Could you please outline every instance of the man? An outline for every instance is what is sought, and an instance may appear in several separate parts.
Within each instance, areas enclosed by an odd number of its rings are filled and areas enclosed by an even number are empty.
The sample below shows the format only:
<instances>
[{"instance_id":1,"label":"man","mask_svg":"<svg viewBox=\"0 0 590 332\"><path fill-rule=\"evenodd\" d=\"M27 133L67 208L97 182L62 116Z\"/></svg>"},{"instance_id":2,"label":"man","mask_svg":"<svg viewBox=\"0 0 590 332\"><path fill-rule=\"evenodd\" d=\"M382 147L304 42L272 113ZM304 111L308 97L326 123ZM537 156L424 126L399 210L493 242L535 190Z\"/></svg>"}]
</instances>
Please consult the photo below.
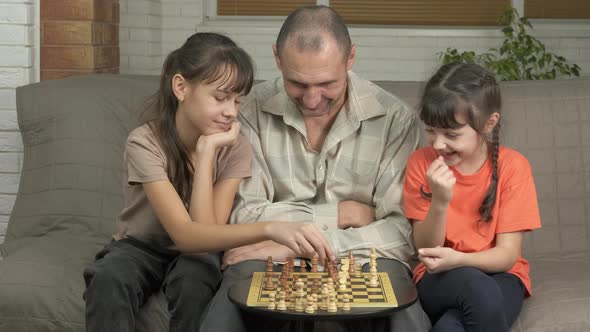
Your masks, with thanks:
<instances>
[{"instance_id":1,"label":"man","mask_svg":"<svg viewBox=\"0 0 590 332\"><path fill-rule=\"evenodd\" d=\"M336 254L341 257L352 251L357 262L367 263L370 247L377 249L379 270L388 272L395 278L412 279L407 262L415 250L411 242L411 226L401 211L401 199L404 170L407 158L419 145L420 137L416 118L412 111L396 97L349 71L353 65L356 51L341 17L333 9L323 6L299 8L288 16L281 29L273 49L275 60L282 77L257 85L242 103L239 119L254 151L252 177L242 183L230 222L239 223L272 220L310 222L320 227ZM264 271L266 256L272 256L275 261L281 261L294 254L287 247L268 241L227 251L222 262L227 267L219 291L210 304L210 310L202 326L203 331L232 331L243 330L238 309L227 300L227 291L237 281L250 277L254 271ZM430 323L417 302L408 309L397 312L381 326L399 331L427 331ZM223 315L223 322L213 318Z\"/></svg>"}]
</instances>

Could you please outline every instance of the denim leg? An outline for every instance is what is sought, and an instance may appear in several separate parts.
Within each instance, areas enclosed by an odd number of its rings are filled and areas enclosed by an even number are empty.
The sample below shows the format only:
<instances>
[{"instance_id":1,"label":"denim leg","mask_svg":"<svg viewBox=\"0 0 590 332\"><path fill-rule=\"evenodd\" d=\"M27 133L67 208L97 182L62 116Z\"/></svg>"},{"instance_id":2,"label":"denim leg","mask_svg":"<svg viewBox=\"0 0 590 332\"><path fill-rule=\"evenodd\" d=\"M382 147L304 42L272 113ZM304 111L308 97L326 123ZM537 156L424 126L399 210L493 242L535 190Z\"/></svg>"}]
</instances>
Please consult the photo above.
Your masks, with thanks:
<instances>
[{"instance_id":1,"label":"denim leg","mask_svg":"<svg viewBox=\"0 0 590 332\"><path fill-rule=\"evenodd\" d=\"M243 262L229 266L223 273L223 278L219 288L202 317L201 326L201 331L206 332L246 332L246 326L243 320L239 308L229 299L228 294L229 289L238 282L250 278L254 272L258 272L265 271L266 267L265 261L259 261L254 260Z\"/></svg>"},{"instance_id":2,"label":"denim leg","mask_svg":"<svg viewBox=\"0 0 590 332\"><path fill-rule=\"evenodd\" d=\"M139 310L140 306L144 304L149 296L160 288L170 257L156 254L125 240L110 243L96 255L96 261L83 271L86 288L83 297L86 303L86 328L88 332L110 331L133 332L135 328L135 318Z\"/></svg>"},{"instance_id":3,"label":"denim leg","mask_svg":"<svg viewBox=\"0 0 590 332\"><path fill-rule=\"evenodd\" d=\"M170 264L167 275L164 281L163 290L168 301L168 306L170 314L170 332L195 332L199 330L201 316L209 302L212 298L221 280L220 261L220 256L217 252L212 254L180 255Z\"/></svg>"},{"instance_id":4,"label":"denim leg","mask_svg":"<svg viewBox=\"0 0 590 332\"><path fill-rule=\"evenodd\" d=\"M426 312L433 323L433 331L443 331L443 326L439 327L438 322L444 315L445 319L440 323L448 326L450 318L460 315L446 315L446 310L455 309L461 313L461 321L466 331L509 331L509 326L503 308L504 297L498 283L491 277L478 269L470 267L461 267L451 270L434 274L426 273L418 285L419 294Z\"/></svg>"}]
</instances>

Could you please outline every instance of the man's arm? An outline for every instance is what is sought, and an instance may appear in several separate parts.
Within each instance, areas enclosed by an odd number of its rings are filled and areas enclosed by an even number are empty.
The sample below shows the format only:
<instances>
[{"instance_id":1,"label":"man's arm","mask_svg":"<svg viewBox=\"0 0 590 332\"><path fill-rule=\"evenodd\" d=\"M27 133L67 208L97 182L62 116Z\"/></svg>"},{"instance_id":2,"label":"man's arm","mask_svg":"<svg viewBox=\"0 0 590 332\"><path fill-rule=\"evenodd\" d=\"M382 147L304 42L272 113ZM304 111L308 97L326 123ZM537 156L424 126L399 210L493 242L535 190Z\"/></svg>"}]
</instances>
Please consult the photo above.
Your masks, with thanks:
<instances>
[{"instance_id":1,"label":"man's arm","mask_svg":"<svg viewBox=\"0 0 590 332\"><path fill-rule=\"evenodd\" d=\"M375 210L376 221L365 226L356 228L350 228L342 230L330 230L324 233L337 255L343 256L348 251L353 251L356 256L368 258L370 248L376 248L378 256L392 258L406 263L415 250L412 240L412 232L411 225L402 211L402 197L404 176L406 163L411 153L419 147L421 136L417 118L412 112L393 120L387 136L383 138L387 143L379 165L379 172L373 197L373 202Z\"/></svg>"}]
</instances>

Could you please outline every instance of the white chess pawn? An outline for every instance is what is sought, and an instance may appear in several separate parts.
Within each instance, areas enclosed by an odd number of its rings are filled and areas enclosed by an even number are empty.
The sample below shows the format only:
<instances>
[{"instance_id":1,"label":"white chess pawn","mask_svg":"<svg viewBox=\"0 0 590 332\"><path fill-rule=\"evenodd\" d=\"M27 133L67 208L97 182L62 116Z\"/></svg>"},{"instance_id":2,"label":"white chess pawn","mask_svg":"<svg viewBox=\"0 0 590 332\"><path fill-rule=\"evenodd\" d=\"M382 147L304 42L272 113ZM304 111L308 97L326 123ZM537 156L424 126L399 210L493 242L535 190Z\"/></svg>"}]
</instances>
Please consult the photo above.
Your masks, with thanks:
<instances>
[{"instance_id":1,"label":"white chess pawn","mask_svg":"<svg viewBox=\"0 0 590 332\"><path fill-rule=\"evenodd\" d=\"M335 300L336 302L336 299L335 294L332 293L329 297L328 306L327 311L330 312L337 312L337 306Z\"/></svg>"},{"instance_id":2,"label":"white chess pawn","mask_svg":"<svg viewBox=\"0 0 590 332\"><path fill-rule=\"evenodd\" d=\"M370 278L369 283L368 282L369 287L377 287L379 286L378 277L376 273L375 274L371 274Z\"/></svg>"},{"instance_id":3,"label":"white chess pawn","mask_svg":"<svg viewBox=\"0 0 590 332\"><path fill-rule=\"evenodd\" d=\"M349 296L346 292L344 295L343 293L342 300L343 304L342 305L342 310L345 311L350 311L351 309L349 301Z\"/></svg>"},{"instance_id":4,"label":"white chess pawn","mask_svg":"<svg viewBox=\"0 0 590 332\"><path fill-rule=\"evenodd\" d=\"M306 313L313 314L315 311L312 295L308 295L307 298L305 310Z\"/></svg>"},{"instance_id":5,"label":"white chess pawn","mask_svg":"<svg viewBox=\"0 0 590 332\"><path fill-rule=\"evenodd\" d=\"M270 301L268 307L266 307L270 310L274 310L276 309L276 305L275 300L276 294L275 292L271 292L270 294L269 292L269 297Z\"/></svg>"}]
</instances>

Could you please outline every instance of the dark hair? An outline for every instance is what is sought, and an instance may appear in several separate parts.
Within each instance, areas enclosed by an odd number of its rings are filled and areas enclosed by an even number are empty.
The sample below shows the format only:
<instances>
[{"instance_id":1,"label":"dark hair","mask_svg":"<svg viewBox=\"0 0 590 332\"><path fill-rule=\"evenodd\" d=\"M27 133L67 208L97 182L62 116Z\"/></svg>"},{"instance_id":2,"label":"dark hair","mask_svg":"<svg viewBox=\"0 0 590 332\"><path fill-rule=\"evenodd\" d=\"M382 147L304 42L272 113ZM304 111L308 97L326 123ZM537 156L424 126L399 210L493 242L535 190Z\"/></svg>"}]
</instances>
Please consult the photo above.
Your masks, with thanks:
<instances>
[{"instance_id":1,"label":"dark hair","mask_svg":"<svg viewBox=\"0 0 590 332\"><path fill-rule=\"evenodd\" d=\"M279 58L284 48L286 42L289 37L295 37L295 45L299 51L310 49L313 50L318 50L326 43L324 36L326 33L332 37L343 50L344 60L348 59L351 50L352 44L348 30L342 17L332 8L321 5L318 6L311 6L301 7L289 14L281 28L276 41L276 46Z\"/></svg>"},{"instance_id":2,"label":"dark hair","mask_svg":"<svg viewBox=\"0 0 590 332\"><path fill-rule=\"evenodd\" d=\"M181 141L178 135L175 118L178 106L178 101L172 89L172 78L177 74L182 75L185 79L194 84L203 83L208 84L221 80L219 84L229 91L248 94L253 84L254 72L253 61L247 53L239 47L228 37L214 33L195 33L187 39L181 47L173 51L166 57L161 74L159 90L152 99L155 114L151 120L147 122L159 141L165 153L167 162L167 172L172 184L186 204L190 198L194 169L190 159L190 153Z\"/></svg>"},{"instance_id":3,"label":"dark hair","mask_svg":"<svg viewBox=\"0 0 590 332\"><path fill-rule=\"evenodd\" d=\"M494 112L500 112L501 106L501 99L500 90L496 80L491 73L479 65L462 63L451 63L442 66L426 84L420 106L420 118L426 125L430 127L455 129L465 125L456 121L456 114L462 114L466 120L468 125L478 132L488 143L490 147L490 156L493 167L491 183L479 209L482 220L486 222L490 220L492 211L497 196L499 139L500 121L493 130L491 143L484 134L484 127L487 119Z\"/></svg>"}]
</instances>

